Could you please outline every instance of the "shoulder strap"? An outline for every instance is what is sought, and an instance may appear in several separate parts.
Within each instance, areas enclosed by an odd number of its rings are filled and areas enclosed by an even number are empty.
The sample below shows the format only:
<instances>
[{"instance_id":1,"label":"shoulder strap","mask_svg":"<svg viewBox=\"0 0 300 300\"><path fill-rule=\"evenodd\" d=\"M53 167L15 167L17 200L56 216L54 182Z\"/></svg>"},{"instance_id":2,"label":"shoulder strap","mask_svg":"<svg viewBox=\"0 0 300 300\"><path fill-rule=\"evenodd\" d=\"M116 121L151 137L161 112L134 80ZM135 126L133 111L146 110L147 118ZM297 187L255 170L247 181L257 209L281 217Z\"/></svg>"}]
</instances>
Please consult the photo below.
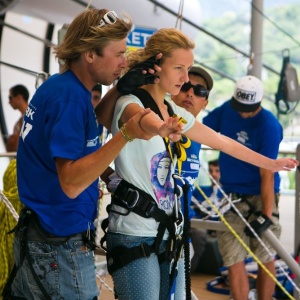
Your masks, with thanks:
<instances>
[{"instance_id":1,"label":"shoulder strap","mask_svg":"<svg viewBox=\"0 0 300 300\"><path fill-rule=\"evenodd\" d=\"M149 108L154 112L159 115L162 120L163 120L162 114L161 113L155 101L149 93L145 90L140 88L131 93L139 98L145 108ZM168 112L169 116L173 116L174 114L173 110L170 104L165 100L164 99L164 104L167 105Z\"/></svg>"},{"instance_id":2,"label":"shoulder strap","mask_svg":"<svg viewBox=\"0 0 300 300\"><path fill-rule=\"evenodd\" d=\"M149 108L158 115L163 120L164 120L162 115L155 101L149 93L145 90L140 88L131 93L140 99L145 108ZM172 160L173 160L173 156L172 151L168 138L163 138L163 139L166 149L169 153ZM170 104L165 100L164 99L164 104L167 105L168 112L169 116L173 116L174 114L173 110Z\"/></svg>"}]
</instances>

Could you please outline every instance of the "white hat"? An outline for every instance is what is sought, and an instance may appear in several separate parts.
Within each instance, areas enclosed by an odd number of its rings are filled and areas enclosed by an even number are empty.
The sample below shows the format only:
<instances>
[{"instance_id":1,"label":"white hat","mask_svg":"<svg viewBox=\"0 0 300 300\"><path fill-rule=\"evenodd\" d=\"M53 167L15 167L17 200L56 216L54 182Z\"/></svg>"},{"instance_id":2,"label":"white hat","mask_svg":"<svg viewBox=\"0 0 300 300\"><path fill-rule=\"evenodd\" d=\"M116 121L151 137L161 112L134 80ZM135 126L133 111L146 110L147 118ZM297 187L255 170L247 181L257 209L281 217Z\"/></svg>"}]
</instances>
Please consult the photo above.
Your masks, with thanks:
<instances>
[{"instance_id":1,"label":"white hat","mask_svg":"<svg viewBox=\"0 0 300 300\"><path fill-rule=\"evenodd\" d=\"M263 85L261 81L257 78L253 76L248 75L243 77L238 80L235 87L233 96L231 100L231 104L232 108L240 112L252 112L256 110L260 105L261 101L263 97Z\"/></svg>"}]
</instances>

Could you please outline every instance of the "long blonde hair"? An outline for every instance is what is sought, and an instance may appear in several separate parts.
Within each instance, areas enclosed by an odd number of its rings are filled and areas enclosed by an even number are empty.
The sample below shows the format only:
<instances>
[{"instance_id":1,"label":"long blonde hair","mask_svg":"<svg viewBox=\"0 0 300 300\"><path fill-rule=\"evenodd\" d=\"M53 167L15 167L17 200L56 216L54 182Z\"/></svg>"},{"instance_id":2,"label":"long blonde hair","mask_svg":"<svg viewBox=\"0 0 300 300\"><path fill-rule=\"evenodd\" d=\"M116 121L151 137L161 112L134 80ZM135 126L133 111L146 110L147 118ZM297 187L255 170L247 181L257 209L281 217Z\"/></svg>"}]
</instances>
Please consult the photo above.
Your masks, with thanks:
<instances>
[{"instance_id":1,"label":"long blonde hair","mask_svg":"<svg viewBox=\"0 0 300 300\"><path fill-rule=\"evenodd\" d=\"M161 64L168 57L170 57L173 51L177 49L195 49L195 44L193 41L180 31L174 28L162 28L153 34L149 39L146 44L145 48L141 49L137 49L137 50L126 53L126 56L128 67L129 68L136 64L145 60L159 53L163 54L161 61Z\"/></svg>"},{"instance_id":2,"label":"long blonde hair","mask_svg":"<svg viewBox=\"0 0 300 300\"><path fill-rule=\"evenodd\" d=\"M103 47L104 49L111 40L120 40L125 39L132 27L132 19L128 16L122 19L118 17L117 21L113 24L106 24L102 27L99 27L100 21L108 11L107 9L86 9L74 19L68 28L62 43L55 47L54 48L54 53L58 59L62 61L63 63L61 71L63 72L69 69L72 62L77 60L83 52L95 51L98 55L102 55Z\"/></svg>"}]
</instances>

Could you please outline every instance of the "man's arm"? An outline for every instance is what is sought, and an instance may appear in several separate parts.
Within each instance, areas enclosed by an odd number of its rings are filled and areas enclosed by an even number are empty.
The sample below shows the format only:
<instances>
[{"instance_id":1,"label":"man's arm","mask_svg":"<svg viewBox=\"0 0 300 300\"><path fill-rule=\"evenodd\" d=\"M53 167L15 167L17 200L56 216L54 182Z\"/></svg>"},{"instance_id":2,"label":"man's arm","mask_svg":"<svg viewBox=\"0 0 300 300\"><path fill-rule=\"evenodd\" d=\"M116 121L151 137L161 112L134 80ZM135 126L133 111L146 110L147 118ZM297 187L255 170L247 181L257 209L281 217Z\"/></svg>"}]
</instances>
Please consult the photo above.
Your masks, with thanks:
<instances>
[{"instance_id":1,"label":"man's arm","mask_svg":"<svg viewBox=\"0 0 300 300\"><path fill-rule=\"evenodd\" d=\"M261 189L262 209L262 213L268 217L269 218L271 218L272 214L273 204L275 196L274 193L274 173L265 169L260 168L261 184Z\"/></svg>"},{"instance_id":2,"label":"man's arm","mask_svg":"<svg viewBox=\"0 0 300 300\"><path fill-rule=\"evenodd\" d=\"M56 166L60 185L65 194L71 199L75 198L97 179L106 169L109 165L116 157L128 141L120 130L115 136L99 149L88 155L76 160L72 160L56 157ZM148 140L154 136L146 132L140 127L140 122L141 118L150 112L150 109L142 109L126 123L126 133L131 139L140 138Z\"/></svg>"},{"instance_id":3,"label":"man's arm","mask_svg":"<svg viewBox=\"0 0 300 300\"><path fill-rule=\"evenodd\" d=\"M13 134L9 136L6 143L6 148L7 152L13 152L17 151L18 144L19 138L19 133L18 135L14 134Z\"/></svg>"},{"instance_id":4,"label":"man's arm","mask_svg":"<svg viewBox=\"0 0 300 300\"><path fill-rule=\"evenodd\" d=\"M95 112L97 116L99 124L100 123L101 124L110 131L111 131L111 124L113 117L114 110L115 104L117 100L122 94L117 90L116 86L115 86L109 90L101 100L95 108Z\"/></svg>"},{"instance_id":5,"label":"man's arm","mask_svg":"<svg viewBox=\"0 0 300 300\"><path fill-rule=\"evenodd\" d=\"M273 204L275 196L274 193L274 174L270 171L260 168L261 184L261 189L260 187L261 192L262 210L261 214L258 215L257 219L253 220L250 224L254 231L259 235L269 228L268 227L272 225L272 221L270 220L272 216ZM244 230L247 235L251 237L255 237L252 232L247 225Z\"/></svg>"}]
</instances>

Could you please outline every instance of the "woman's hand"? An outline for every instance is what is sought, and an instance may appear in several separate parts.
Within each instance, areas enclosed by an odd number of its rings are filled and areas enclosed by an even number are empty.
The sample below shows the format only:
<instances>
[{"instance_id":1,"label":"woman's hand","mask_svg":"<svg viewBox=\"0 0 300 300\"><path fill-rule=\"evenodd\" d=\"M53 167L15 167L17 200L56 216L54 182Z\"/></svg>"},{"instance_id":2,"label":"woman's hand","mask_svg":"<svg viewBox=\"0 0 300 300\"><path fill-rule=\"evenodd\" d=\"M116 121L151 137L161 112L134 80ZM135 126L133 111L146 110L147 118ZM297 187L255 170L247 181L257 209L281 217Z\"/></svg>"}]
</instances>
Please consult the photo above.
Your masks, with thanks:
<instances>
[{"instance_id":1,"label":"woman's hand","mask_svg":"<svg viewBox=\"0 0 300 300\"><path fill-rule=\"evenodd\" d=\"M299 166L299 162L295 159L291 158L279 158L274 161L274 165L271 166L270 170L274 172L283 171L290 171L294 169L295 167Z\"/></svg>"},{"instance_id":2,"label":"woman's hand","mask_svg":"<svg viewBox=\"0 0 300 300\"><path fill-rule=\"evenodd\" d=\"M159 135L162 137L167 137L174 142L176 142L180 140L182 131L184 128L184 124L181 122L179 117L169 117L169 119L160 126L159 131Z\"/></svg>"}]
</instances>

